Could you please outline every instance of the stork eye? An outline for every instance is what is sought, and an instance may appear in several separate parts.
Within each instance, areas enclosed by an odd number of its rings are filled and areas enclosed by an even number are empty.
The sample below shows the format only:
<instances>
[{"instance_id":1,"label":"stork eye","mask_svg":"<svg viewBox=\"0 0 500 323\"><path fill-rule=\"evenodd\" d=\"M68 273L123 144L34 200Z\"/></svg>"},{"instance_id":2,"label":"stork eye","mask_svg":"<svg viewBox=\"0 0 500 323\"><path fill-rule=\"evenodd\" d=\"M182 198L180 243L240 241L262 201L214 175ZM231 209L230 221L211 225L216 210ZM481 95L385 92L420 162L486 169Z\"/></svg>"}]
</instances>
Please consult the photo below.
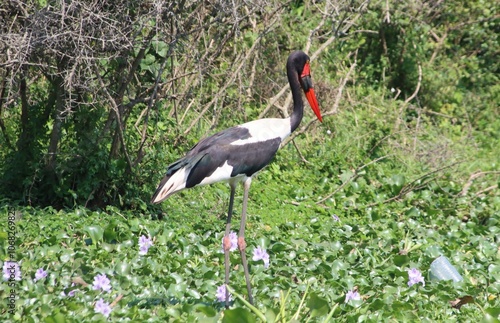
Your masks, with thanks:
<instances>
[{"instance_id":1,"label":"stork eye","mask_svg":"<svg viewBox=\"0 0 500 323\"><path fill-rule=\"evenodd\" d=\"M300 80L301 86L304 91L308 91L310 88L314 88L313 87L312 81L310 76L304 76L300 78Z\"/></svg>"},{"instance_id":2,"label":"stork eye","mask_svg":"<svg viewBox=\"0 0 500 323\"><path fill-rule=\"evenodd\" d=\"M309 60L306 60L306 61L303 67L301 74L300 73L301 78L308 76L310 76L310 65Z\"/></svg>"}]
</instances>

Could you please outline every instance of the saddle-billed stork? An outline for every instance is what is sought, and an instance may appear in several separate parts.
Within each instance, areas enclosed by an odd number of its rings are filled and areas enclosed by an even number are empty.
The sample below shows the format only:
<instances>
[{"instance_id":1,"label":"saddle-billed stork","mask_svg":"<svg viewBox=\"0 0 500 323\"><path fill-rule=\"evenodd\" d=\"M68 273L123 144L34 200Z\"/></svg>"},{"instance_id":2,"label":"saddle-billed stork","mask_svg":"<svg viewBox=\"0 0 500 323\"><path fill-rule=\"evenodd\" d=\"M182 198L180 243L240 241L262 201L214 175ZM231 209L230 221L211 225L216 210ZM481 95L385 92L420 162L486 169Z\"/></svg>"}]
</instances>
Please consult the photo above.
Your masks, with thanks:
<instances>
[{"instance_id":1,"label":"saddle-billed stork","mask_svg":"<svg viewBox=\"0 0 500 323\"><path fill-rule=\"evenodd\" d=\"M303 51L294 51L289 55L286 66L287 75L293 98L293 112L289 118L271 118L256 120L221 131L200 141L182 158L168 166L167 173L160 183L150 202L157 204L161 202L171 195L184 189L224 181L228 182L231 188L228 213L225 234L223 241L225 264L225 285L229 285L229 251L231 244L229 237L231 220L236 186L239 182L243 183L244 191L241 222L238 237L238 248L241 255L247 287L249 302L253 304L249 274L245 251L246 245L244 237L248 195L253 175L267 165L275 155L284 139L292 133L299 125L303 117L303 110L304 106L300 89L304 91L306 97L317 118L323 121L313 87L310 74L310 59ZM226 308L228 305L228 293L226 287Z\"/></svg>"}]
</instances>

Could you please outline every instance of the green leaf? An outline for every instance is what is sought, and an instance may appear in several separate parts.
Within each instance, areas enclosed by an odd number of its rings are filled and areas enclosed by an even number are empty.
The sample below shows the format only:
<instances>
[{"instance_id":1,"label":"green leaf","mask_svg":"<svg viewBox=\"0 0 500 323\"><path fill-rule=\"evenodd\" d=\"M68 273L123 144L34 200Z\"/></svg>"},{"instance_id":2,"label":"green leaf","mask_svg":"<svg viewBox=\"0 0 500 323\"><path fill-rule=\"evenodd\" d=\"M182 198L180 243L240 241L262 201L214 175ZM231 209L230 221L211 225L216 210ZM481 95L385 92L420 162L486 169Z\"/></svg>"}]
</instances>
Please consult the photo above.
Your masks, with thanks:
<instances>
[{"instance_id":1,"label":"green leaf","mask_svg":"<svg viewBox=\"0 0 500 323\"><path fill-rule=\"evenodd\" d=\"M126 261L118 261L114 267L117 274L122 275L126 275L130 273L131 269L130 263Z\"/></svg>"},{"instance_id":2,"label":"green leaf","mask_svg":"<svg viewBox=\"0 0 500 323\"><path fill-rule=\"evenodd\" d=\"M496 323L500 322L500 307L496 307L492 308L489 308L484 311L484 318L483 316L482 322L489 323Z\"/></svg>"},{"instance_id":3,"label":"green leaf","mask_svg":"<svg viewBox=\"0 0 500 323\"><path fill-rule=\"evenodd\" d=\"M176 318L180 318L181 314L179 310L180 309L169 307L171 308L169 308L165 311L168 315Z\"/></svg>"},{"instance_id":4,"label":"green leaf","mask_svg":"<svg viewBox=\"0 0 500 323\"><path fill-rule=\"evenodd\" d=\"M167 56L168 50L168 46L165 42L161 41L157 41L159 42L154 43L154 46L156 50L156 53L160 56L164 58Z\"/></svg>"},{"instance_id":5,"label":"green leaf","mask_svg":"<svg viewBox=\"0 0 500 323\"><path fill-rule=\"evenodd\" d=\"M398 174L397 175L393 175L392 178L393 185L400 188L405 184L405 179L404 175Z\"/></svg>"},{"instance_id":6,"label":"green leaf","mask_svg":"<svg viewBox=\"0 0 500 323\"><path fill-rule=\"evenodd\" d=\"M54 321L57 323L64 323L66 322L65 317L62 313L58 313L54 315L53 314Z\"/></svg>"},{"instance_id":7,"label":"green leaf","mask_svg":"<svg viewBox=\"0 0 500 323\"><path fill-rule=\"evenodd\" d=\"M256 322L256 321L252 314L247 310L243 308L237 308L233 309L224 311L224 316L222 322L225 323L252 323Z\"/></svg>"},{"instance_id":8,"label":"green leaf","mask_svg":"<svg viewBox=\"0 0 500 323\"><path fill-rule=\"evenodd\" d=\"M328 306L328 302L324 299L320 297L316 294L315 293L311 293L306 306L310 309L311 309L311 317L315 317L325 315L327 314L329 310Z\"/></svg>"},{"instance_id":9,"label":"green leaf","mask_svg":"<svg viewBox=\"0 0 500 323\"><path fill-rule=\"evenodd\" d=\"M396 255L394 258L394 264L399 267L401 267L408 263L409 263L410 260L408 256L406 255Z\"/></svg>"},{"instance_id":10,"label":"green leaf","mask_svg":"<svg viewBox=\"0 0 500 323\"><path fill-rule=\"evenodd\" d=\"M354 173L352 171L348 170L343 170L341 176L340 174L340 178L343 184L349 180L353 177Z\"/></svg>"},{"instance_id":11,"label":"green leaf","mask_svg":"<svg viewBox=\"0 0 500 323\"><path fill-rule=\"evenodd\" d=\"M280 242L276 242L278 243L273 244L271 248L272 251L276 253L281 252L287 249L286 245Z\"/></svg>"},{"instance_id":12,"label":"green leaf","mask_svg":"<svg viewBox=\"0 0 500 323\"><path fill-rule=\"evenodd\" d=\"M275 322L276 320L276 315L275 311L271 309L267 309L265 313L264 314L267 321L268 322Z\"/></svg>"},{"instance_id":13,"label":"green leaf","mask_svg":"<svg viewBox=\"0 0 500 323\"><path fill-rule=\"evenodd\" d=\"M146 69L155 62L156 59L154 55L150 54L147 54L141 61L140 66L142 70Z\"/></svg>"},{"instance_id":14,"label":"green leaf","mask_svg":"<svg viewBox=\"0 0 500 323\"><path fill-rule=\"evenodd\" d=\"M85 227L85 231L87 231L94 244L102 240L104 230L99 226L91 225L93 226L89 226Z\"/></svg>"},{"instance_id":15,"label":"green leaf","mask_svg":"<svg viewBox=\"0 0 500 323\"><path fill-rule=\"evenodd\" d=\"M195 306L195 311L201 313L205 314L208 317L215 317L217 313L214 308L208 306L202 305Z\"/></svg>"},{"instance_id":16,"label":"green leaf","mask_svg":"<svg viewBox=\"0 0 500 323\"><path fill-rule=\"evenodd\" d=\"M60 313L58 313L53 315L52 315L45 318L45 322L48 323L65 323L66 321L64 315Z\"/></svg>"}]
</instances>

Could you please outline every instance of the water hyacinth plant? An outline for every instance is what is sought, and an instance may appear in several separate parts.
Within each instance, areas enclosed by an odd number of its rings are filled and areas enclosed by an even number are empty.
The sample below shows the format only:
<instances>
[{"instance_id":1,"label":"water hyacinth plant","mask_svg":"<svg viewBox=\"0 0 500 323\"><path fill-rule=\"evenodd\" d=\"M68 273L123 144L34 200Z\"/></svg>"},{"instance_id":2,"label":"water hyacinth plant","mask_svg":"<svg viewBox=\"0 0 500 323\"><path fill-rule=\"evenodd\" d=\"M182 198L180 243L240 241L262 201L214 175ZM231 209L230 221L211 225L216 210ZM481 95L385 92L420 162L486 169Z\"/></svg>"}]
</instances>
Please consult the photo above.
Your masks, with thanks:
<instances>
[{"instance_id":1,"label":"water hyacinth plant","mask_svg":"<svg viewBox=\"0 0 500 323\"><path fill-rule=\"evenodd\" d=\"M153 242L151 238L143 235L142 234L139 238L139 255L146 255L150 247L153 246Z\"/></svg>"},{"instance_id":2,"label":"water hyacinth plant","mask_svg":"<svg viewBox=\"0 0 500 323\"><path fill-rule=\"evenodd\" d=\"M255 261L263 260L264 264L264 267L267 268L269 267L269 255L265 249L264 249L260 246L258 246L258 247L254 249L253 254L252 260Z\"/></svg>"},{"instance_id":3,"label":"water hyacinth plant","mask_svg":"<svg viewBox=\"0 0 500 323\"><path fill-rule=\"evenodd\" d=\"M361 300L361 297L358 291L356 290L350 290L346 293L345 298L345 303L347 303L352 300L356 301Z\"/></svg>"},{"instance_id":4,"label":"water hyacinth plant","mask_svg":"<svg viewBox=\"0 0 500 323\"><path fill-rule=\"evenodd\" d=\"M101 297L95 304L94 309L96 313L99 313L107 317L109 316L112 310L109 304L110 303L105 302Z\"/></svg>"},{"instance_id":5,"label":"water hyacinth plant","mask_svg":"<svg viewBox=\"0 0 500 323\"><path fill-rule=\"evenodd\" d=\"M35 282L42 279L47 277L48 274L49 273L42 268L40 268L36 271L34 280Z\"/></svg>"},{"instance_id":6,"label":"water hyacinth plant","mask_svg":"<svg viewBox=\"0 0 500 323\"><path fill-rule=\"evenodd\" d=\"M226 292L228 296L227 300L230 301L232 300L232 296L231 293L227 292L227 288L225 284L219 286L216 291L216 298L218 302L225 302L226 300Z\"/></svg>"},{"instance_id":7,"label":"water hyacinth plant","mask_svg":"<svg viewBox=\"0 0 500 323\"><path fill-rule=\"evenodd\" d=\"M277 224L268 228L265 224L257 224L248 230L252 245L248 256L259 263L252 265L250 272L254 285L258 314L246 304L245 285L241 266L232 266L234 282L229 286L231 306L226 310L222 310L226 287L212 284L221 281L220 271L214 270L214 261L223 269L220 247L219 224L215 218L212 222L196 217L187 222L181 213L164 222L142 219L145 228L137 229L155 233L155 246L158 256L138 259L137 237L132 231L139 222L136 218L125 224L127 230L120 242L113 246L103 235L97 237L97 244L84 247L90 263L101 269L97 272L85 274L77 267L76 272L89 282L89 286L71 283L75 279L71 261L56 261L81 249L81 239L67 240L54 235L58 252L54 258L24 263L23 269L33 277L43 269L50 276L67 275L65 283L56 282L62 316L73 316L80 321L89 321L96 313L112 319L114 315L136 316L142 321L154 320L160 317L170 320L196 321L196 315L206 319L220 320L224 317L256 317L274 315L289 321L293 319L323 322L346 319L357 321L364 311L375 311L370 319L377 320L378 308L401 320L412 316L416 304L426 304L429 293L445 299L456 299L458 286L451 286L451 282L426 283L426 293L407 285L410 279L417 285L423 284L424 269L441 251L427 240L428 247L411 251L405 255L399 255L396 242L411 232L415 239L425 242L430 232L415 222L401 222L408 230L389 229L395 220L389 217L372 222L342 216L342 225L332 220L329 213L320 224L321 218L313 218L299 225L295 222ZM481 242L481 253L485 255L484 274L491 282L487 284L479 279L477 284L486 288L466 287L476 300L481 294L493 308L498 300L493 291L499 286L496 279L499 270L493 263L498 245L484 238ZM426 305L418 309L434 321L439 321L439 316L470 321L474 318L482 319L483 313L471 303L463 306L461 311L448 312L449 304L443 302L426 311ZM443 226L443 232L449 232L449 227L462 228L449 233L466 248L463 252L476 252L466 242L464 232L481 234L480 227L466 227L458 220ZM38 237L39 230L34 221L28 221L25 230L40 247L35 247L36 254L44 252L44 248L53 246ZM92 218L83 218L84 224L95 226L95 216L112 227L108 214L94 213ZM50 284L38 283L37 293L52 295ZM116 314L111 302L119 291L124 294L124 299L118 303L119 309ZM470 259L465 257L455 260L457 265L466 268ZM82 218L75 213L68 213L66 218L76 222ZM161 303L165 297L172 299L174 303ZM41 312L41 304L35 303L33 308ZM70 312L68 305L78 308L78 312ZM121 247L119 254L109 247ZM273 257L273 266L269 265L271 252ZM18 295L23 298L25 292L19 290ZM343 287L356 285L361 289ZM206 232L197 232L202 226ZM263 269L268 260L269 269Z\"/></svg>"},{"instance_id":8,"label":"water hyacinth plant","mask_svg":"<svg viewBox=\"0 0 500 323\"><path fill-rule=\"evenodd\" d=\"M137 243L130 242L141 237L128 232L117 245L121 248L121 253L108 249L114 261L109 263L103 250L111 245L100 235L96 248L88 246L89 261L102 268L97 274L81 275L91 283L88 288L80 284L59 285L61 312L70 315L65 306L70 303L81 310L74 316L82 321L89 321L95 313L113 318L115 310L109 297L116 297L115 289L124 293L124 300L119 302L120 312L139 317L141 321L154 320L152 309L167 319L174 319L172 311L180 312L181 321L196 320L195 313L207 319L222 318L222 314L228 321L232 313L242 316L244 310L257 317L269 310L289 320L295 317L300 320L312 315L311 322L347 318L356 321L361 314L350 307L381 313L373 307L380 307L392 316L403 319L410 314L416 303L423 304L427 299L426 293L407 294L417 286L407 286L410 279L415 285L424 284L423 270L441 252L429 241L427 249L417 249L401 256L394 241L399 241L409 232L422 241L428 238L429 232L412 221L406 222L407 230L387 230L395 220L391 218L370 222L344 217L341 226L327 214L321 224L316 217L302 225L280 224L267 229L264 225L249 229L251 243L257 247L250 249L250 257L260 263L251 267L250 274L254 283L257 308L263 313L257 314L246 303L242 268L234 266L231 274L236 280L226 289L235 291L230 294L231 308L221 311L225 298L225 286L210 287L221 281L221 277L213 267L213 261L217 259L222 269L219 235L213 234L219 230L219 222L193 217L189 223L180 214L166 222L141 219L149 232L155 232L158 257L148 257L147 261L137 261ZM478 290L492 305L499 300L492 292L496 286L496 266L491 263L496 255L497 245L479 236L486 261L484 266L491 272L489 289ZM483 314L476 310L473 303L464 305L460 313L446 314L439 309L450 305L442 302L436 315L431 310L424 313L434 320L439 320L438 315L451 316L469 321ZM456 287L440 282L439 287L432 290L434 284L430 283L425 287L438 297L456 299ZM64 242L68 247L58 247L63 260L65 251L81 250L81 242L54 238L60 246ZM48 277L67 270L69 263L51 262ZM43 275L41 270L48 271L42 260L26 268L33 276ZM468 246L462 234L469 231L467 226L460 230L450 232L463 246ZM32 234L31 238L45 248L46 240L37 240L37 230L25 229ZM218 305L200 305L203 313L185 306L189 302ZM155 300L170 296L177 304L158 304ZM263 272L260 261L269 262L271 250L274 264ZM50 296L49 284L38 284L38 290ZM365 299L356 288L346 289L339 281L351 286L362 286ZM81 218L75 213L68 213L67 217L76 223ZM455 260L458 265L466 267L469 259ZM462 221L451 222L451 227L462 228ZM140 222L133 218L128 225L131 229ZM399 307L393 304L410 304L412 310ZM194 228L203 227L206 232L198 233ZM84 218L88 225L94 225L91 218ZM110 216L95 213L106 221ZM474 253L474 249L468 248L464 252ZM136 302L150 307L135 306ZM113 269L113 279L107 273ZM297 273L296 268L301 268L304 272ZM303 292L309 284L309 293ZM149 305L151 297L156 304ZM371 238L376 235L381 238L375 240ZM36 302L34 308L42 309ZM357 232L364 232L360 238ZM448 233L450 224L445 227ZM34 218L40 218L35 212Z\"/></svg>"},{"instance_id":9,"label":"water hyacinth plant","mask_svg":"<svg viewBox=\"0 0 500 323\"><path fill-rule=\"evenodd\" d=\"M5 261L3 264L3 279L7 281L8 280L13 279L17 281L21 281L21 272L19 263L14 261Z\"/></svg>"},{"instance_id":10,"label":"water hyacinth plant","mask_svg":"<svg viewBox=\"0 0 500 323\"><path fill-rule=\"evenodd\" d=\"M415 268L411 268L413 269L408 270L409 281L408 282L408 286L412 286L415 284L421 283L424 287L425 285L425 283L424 278L419 270Z\"/></svg>"},{"instance_id":11,"label":"water hyacinth plant","mask_svg":"<svg viewBox=\"0 0 500 323\"><path fill-rule=\"evenodd\" d=\"M101 290L103 291L110 292L111 290L110 280L107 278L106 274L99 274L94 277L93 285L93 289L96 290Z\"/></svg>"}]
</instances>

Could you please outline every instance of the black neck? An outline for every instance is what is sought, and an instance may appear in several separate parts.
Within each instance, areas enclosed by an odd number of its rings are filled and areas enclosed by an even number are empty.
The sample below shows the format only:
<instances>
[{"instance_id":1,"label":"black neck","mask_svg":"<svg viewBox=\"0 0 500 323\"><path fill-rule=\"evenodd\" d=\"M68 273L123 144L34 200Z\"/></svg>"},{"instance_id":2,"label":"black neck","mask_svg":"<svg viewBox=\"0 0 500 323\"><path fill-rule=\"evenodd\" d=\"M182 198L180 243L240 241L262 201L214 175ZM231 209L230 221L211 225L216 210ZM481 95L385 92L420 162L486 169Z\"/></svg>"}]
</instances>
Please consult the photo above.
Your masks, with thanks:
<instances>
[{"instance_id":1,"label":"black neck","mask_svg":"<svg viewBox=\"0 0 500 323\"><path fill-rule=\"evenodd\" d=\"M293 66L287 66L287 73L288 79L292 93L293 101L293 111L290 119L291 121L291 132L293 132L299 125L303 117L303 111L304 105L301 92L301 87L299 83L299 76L296 70Z\"/></svg>"}]
</instances>

